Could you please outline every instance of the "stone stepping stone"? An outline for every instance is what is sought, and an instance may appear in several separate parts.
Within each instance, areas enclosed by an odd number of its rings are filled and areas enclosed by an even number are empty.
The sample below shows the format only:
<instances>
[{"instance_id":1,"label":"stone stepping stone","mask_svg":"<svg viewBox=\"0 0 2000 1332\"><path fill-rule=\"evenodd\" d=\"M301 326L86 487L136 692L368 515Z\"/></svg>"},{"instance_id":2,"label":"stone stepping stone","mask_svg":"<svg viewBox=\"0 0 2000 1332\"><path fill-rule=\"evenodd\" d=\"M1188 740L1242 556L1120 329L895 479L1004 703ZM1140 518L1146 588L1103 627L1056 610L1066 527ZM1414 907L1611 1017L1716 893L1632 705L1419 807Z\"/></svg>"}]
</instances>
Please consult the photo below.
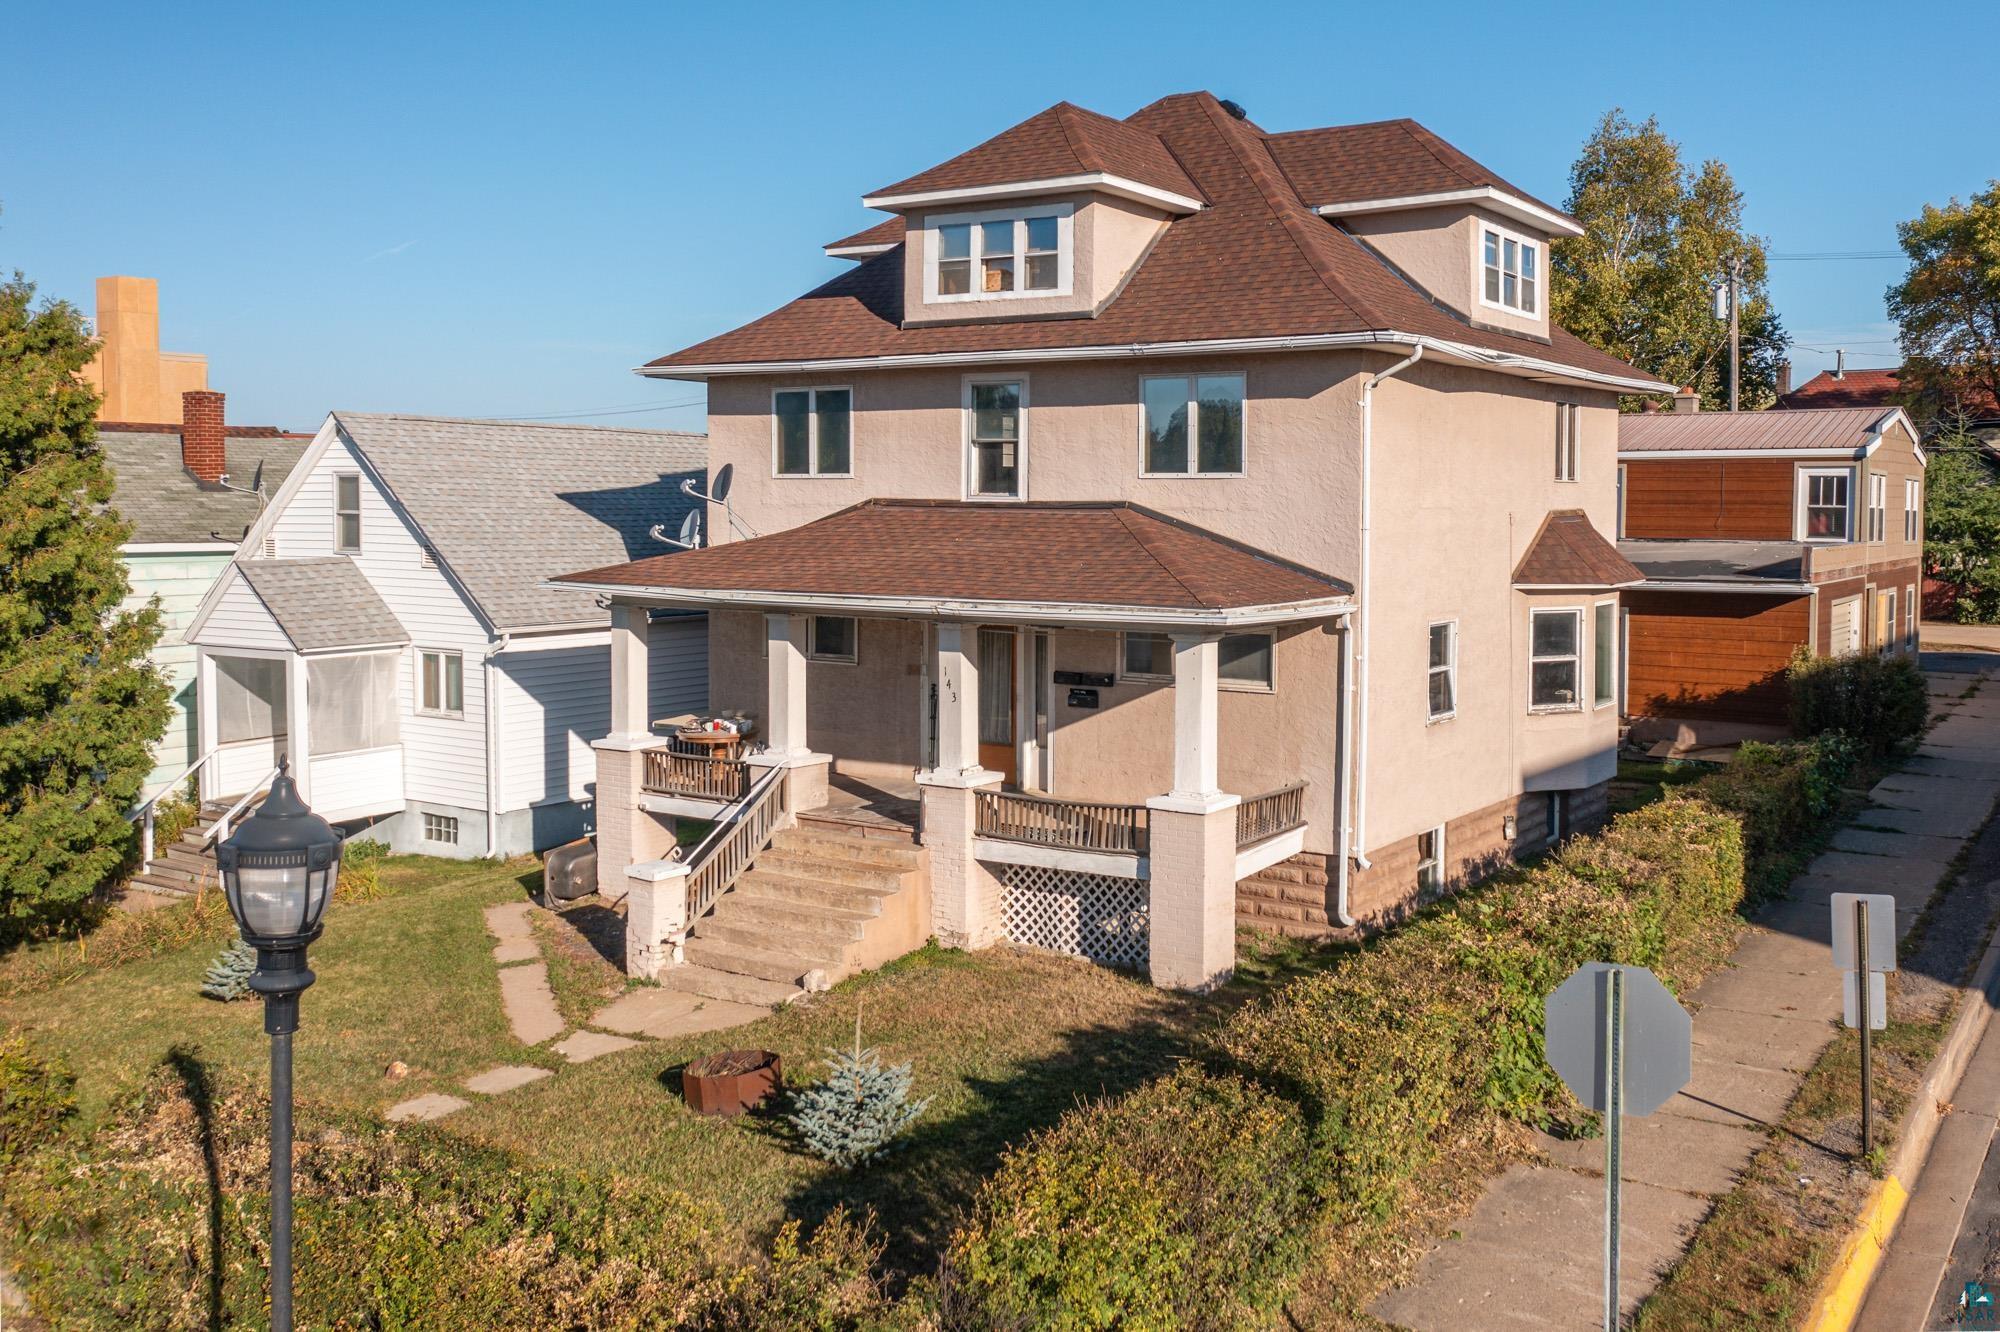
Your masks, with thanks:
<instances>
[{"instance_id":1,"label":"stone stepping stone","mask_svg":"<svg viewBox=\"0 0 2000 1332\"><path fill-rule=\"evenodd\" d=\"M515 1037L525 1044L535 1045L559 1036L566 1028L548 983L546 964L536 963L505 968L499 974L503 1010Z\"/></svg>"},{"instance_id":2,"label":"stone stepping stone","mask_svg":"<svg viewBox=\"0 0 2000 1332\"><path fill-rule=\"evenodd\" d=\"M508 940L496 945L493 951L494 960L502 966L516 963L534 961L540 959L540 951L535 939L530 938Z\"/></svg>"},{"instance_id":3,"label":"stone stepping stone","mask_svg":"<svg viewBox=\"0 0 2000 1332\"><path fill-rule=\"evenodd\" d=\"M484 909L484 916L487 927L494 937L503 943L523 939L532 941L533 935L529 920L530 913L535 910L534 903L521 901L493 905Z\"/></svg>"},{"instance_id":4,"label":"stone stepping stone","mask_svg":"<svg viewBox=\"0 0 2000 1332\"><path fill-rule=\"evenodd\" d=\"M590 1031L579 1031L552 1047L572 1063L582 1063L610 1053L635 1046L637 1042L626 1037Z\"/></svg>"},{"instance_id":5,"label":"stone stepping stone","mask_svg":"<svg viewBox=\"0 0 2000 1332\"><path fill-rule=\"evenodd\" d=\"M770 1016L769 1007L719 1000L682 992L643 986L631 991L597 1012L590 1020L592 1026L627 1035L663 1039L727 1029Z\"/></svg>"},{"instance_id":6,"label":"stone stepping stone","mask_svg":"<svg viewBox=\"0 0 2000 1332\"><path fill-rule=\"evenodd\" d=\"M553 1075L551 1070L530 1066L502 1066L466 1079L463 1085L470 1091L485 1095L498 1095Z\"/></svg>"},{"instance_id":7,"label":"stone stepping stone","mask_svg":"<svg viewBox=\"0 0 2000 1332\"><path fill-rule=\"evenodd\" d=\"M384 1117L391 1122L425 1121L438 1119L467 1107L470 1103L462 1098L442 1093L429 1093L405 1101L391 1107Z\"/></svg>"}]
</instances>

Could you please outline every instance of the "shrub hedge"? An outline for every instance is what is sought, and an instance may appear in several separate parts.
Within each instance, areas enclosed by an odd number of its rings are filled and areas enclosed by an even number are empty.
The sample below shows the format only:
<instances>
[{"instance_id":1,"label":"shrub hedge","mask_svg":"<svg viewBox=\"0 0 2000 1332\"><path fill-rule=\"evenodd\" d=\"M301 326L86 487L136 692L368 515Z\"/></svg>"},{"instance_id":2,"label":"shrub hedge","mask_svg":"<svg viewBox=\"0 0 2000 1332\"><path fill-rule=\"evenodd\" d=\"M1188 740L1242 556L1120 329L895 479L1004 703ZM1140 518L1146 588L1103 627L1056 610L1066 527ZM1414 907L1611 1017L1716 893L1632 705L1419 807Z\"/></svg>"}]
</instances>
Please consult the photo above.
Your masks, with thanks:
<instances>
[{"instance_id":1,"label":"shrub hedge","mask_svg":"<svg viewBox=\"0 0 2000 1332\"><path fill-rule=\"evenodd\" d=\"M1830 733L1845 734L1875 757L1884 756L1922 732L1928 720L1928 694L1922 673L1911 656L1864 653L1834 657L1817 657L1803 647L1794 656L1787 671L1792 727L1798 735L1808 738Z\"/></svg>"},{"instance_id":2,"label":"shrub hedge","mask_svg":"<svg viewBox=\"0 0 2000 1332\"><path fill-rule=\"evenodd\" d=\"M1542 1000L1584 960L1653 966L1672 983L1691 984L1716 933L1726 931L1757 874L1798 845L1799 832L1825 813L1854 756L1852 745L1828 742L1751 749L1746 763L1625 815L1546 860L1442 904L1333 970L1296 981L1231 1018L1205 1062L1118 1101L1085 1107L1016 1151L988 1182L950 1249L946 1326L1120 1327L1261 1326L1287 1294L1320 1227L1381 1219L1458 1125L1490 1112L1541 1122L1568 1097L1542 1057ZM1222 1189L1223 1209L1189 1206L1187 1192L1205 1182L1256 1180L1254 1191ZM1216 1234L1217 1221L1248 1224L1240 1240ZM1234 1122L1209 1125L1205 1111Z\"/></svg>"}]
</instances>

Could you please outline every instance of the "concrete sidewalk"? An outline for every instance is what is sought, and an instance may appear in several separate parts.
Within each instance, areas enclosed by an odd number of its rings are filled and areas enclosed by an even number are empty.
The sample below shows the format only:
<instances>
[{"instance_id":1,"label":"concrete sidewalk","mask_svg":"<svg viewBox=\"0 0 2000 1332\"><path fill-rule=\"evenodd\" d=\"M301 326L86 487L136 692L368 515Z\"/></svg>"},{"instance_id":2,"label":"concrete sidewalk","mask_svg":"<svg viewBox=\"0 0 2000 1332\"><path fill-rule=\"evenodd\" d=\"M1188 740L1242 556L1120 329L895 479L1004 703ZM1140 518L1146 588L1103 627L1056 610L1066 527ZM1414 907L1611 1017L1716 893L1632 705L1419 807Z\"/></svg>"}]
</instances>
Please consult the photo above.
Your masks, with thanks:
<instances>
[{"instance_id":1,"label":"concrete sidewalk","mask_svg":"<svg viewBox=\"0 0 2000 1332\"><path fill-rule=\"evenodd\" d=\"M1671 1269L1716 1198L1730 1190L1836 1029L1841 1007L1839 978L1829 959L1830 893L1845 891L1887 892L1897 897L1899 929L1906 934L1952 860L1978 831L2000 795L2000 684L1973 689L2000 669L2000 660L1955 656L1925 662L1939 719L1910 763L1869 792L1871 804L1793 884L1788 896L1762 911L1723 968L1684 998L1694 1013L1693 1078L1686 1088L1652 1117L1627 1121L1621 1297L1628 1315ZM1379 1297L1369 1311L1392 1324L1417 1329L1587 1328L1601 1326L1603 1230L1602 1140L1563 1142L1544 1137L1547 1165L1517 1164L1493 1180L1455 1233L1422 1258L1411 1283Z\"/></svg>"}]
</instances>

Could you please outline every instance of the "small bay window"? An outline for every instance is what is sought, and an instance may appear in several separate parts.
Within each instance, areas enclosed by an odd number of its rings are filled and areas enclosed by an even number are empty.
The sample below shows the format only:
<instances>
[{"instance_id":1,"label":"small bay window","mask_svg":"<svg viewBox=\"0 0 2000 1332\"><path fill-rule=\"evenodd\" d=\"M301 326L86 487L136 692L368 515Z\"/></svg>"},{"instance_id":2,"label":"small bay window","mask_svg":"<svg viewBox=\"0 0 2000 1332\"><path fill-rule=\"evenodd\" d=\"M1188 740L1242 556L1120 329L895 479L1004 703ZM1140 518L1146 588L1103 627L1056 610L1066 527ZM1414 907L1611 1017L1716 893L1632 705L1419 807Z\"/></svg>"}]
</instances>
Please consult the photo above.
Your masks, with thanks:
<instances>
[{"instance_id":1,"label":"small bay window","mask_svg":"<svg viewBox=\"0 0 2000 1332\"><path fill-rule=\"evenodd\" d=\"M1537 711L1575 710L1581 706L1580 676L1583 615L1579 609L1531 610L1530 655L1531 709Z\"/></svg>"}]
</instances>

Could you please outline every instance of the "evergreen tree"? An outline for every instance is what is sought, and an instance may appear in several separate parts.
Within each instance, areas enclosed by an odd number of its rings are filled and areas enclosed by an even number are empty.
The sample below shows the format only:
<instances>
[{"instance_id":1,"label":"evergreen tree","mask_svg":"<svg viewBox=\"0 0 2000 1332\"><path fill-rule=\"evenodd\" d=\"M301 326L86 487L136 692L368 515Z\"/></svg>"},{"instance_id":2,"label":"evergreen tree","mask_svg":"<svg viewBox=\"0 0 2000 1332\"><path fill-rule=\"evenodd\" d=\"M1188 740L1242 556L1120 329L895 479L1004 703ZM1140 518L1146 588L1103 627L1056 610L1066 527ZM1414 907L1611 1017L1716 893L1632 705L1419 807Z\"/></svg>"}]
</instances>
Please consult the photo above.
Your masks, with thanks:
<instances>
[{"instance_id":1,"label":"evergreen tree","mask_svg":"<svg viewBox=\"0 0 2000 1332\"><path fill-rule=\"evenodd\" d=\"M1742 229L1742 197L1723 162L1709 160L1692 172L1682 162L1681 151L1652 118L1636 125L1616 108L1602 118L1573 166L1567 209L1585 227L1585 236L1556 240L1551 259L1551 314L1557 324L1593 345L1665 381L1697 389L1707 410L1728 407L1729 325L1715 315L1714 286L1727 275L1732 259L1743 263L1739 327L1742 362L1741 408L1767 407L1775 399L1776 367L1787 340L1767 292L1765 242Z\"/></svg>"},{"instance_id":2,"label":"evergreen tree","mask_svg":"<svg viewBox=\"0 0 2000 1332\"><path fill-rule=\"evenodd\" d=\"M884 1067L875 1048L861 1046L861 1014L857 1007L854 1043L851 1051L829 1050L829 1071L825 1081L796 1092L790 1120L809 1151L832 1164L845 1168L866 1164L881 1155L928 1108L930 1097L911 1102L912 1071L910 1063Z\"/></svg>"},{"instance_id":3,"label":"evergreen tree","mask_svg":"<svg viewBox=\"0 0 2000 1332\"><path fill-rule=\"evenodd\" d=\"M199 991L203 996L225 1002L245 997L250 993L249 981L257 966L257 952L239 937L230 943L216 956L205 976Z\"/></svg>"},{"instance_id":4,"label":"evergreen tree","mask_svg":"<svg viewBox=\"0 0 2000 1332\"><path fill-rule=\"evenodd\" d=\"M34 303L34 287L19 274L0 284L0 929L13 935L72 913L120 866L130 837L126 816L153 765L151 748L169 721L168 687L146 658L161 631L157 609L119 609L129 586L119 547L130 529L107 508L113 481L94 434L97 396L79 374L96 350L78 310L64 302Z\"/></svg>"}]
</instances>

